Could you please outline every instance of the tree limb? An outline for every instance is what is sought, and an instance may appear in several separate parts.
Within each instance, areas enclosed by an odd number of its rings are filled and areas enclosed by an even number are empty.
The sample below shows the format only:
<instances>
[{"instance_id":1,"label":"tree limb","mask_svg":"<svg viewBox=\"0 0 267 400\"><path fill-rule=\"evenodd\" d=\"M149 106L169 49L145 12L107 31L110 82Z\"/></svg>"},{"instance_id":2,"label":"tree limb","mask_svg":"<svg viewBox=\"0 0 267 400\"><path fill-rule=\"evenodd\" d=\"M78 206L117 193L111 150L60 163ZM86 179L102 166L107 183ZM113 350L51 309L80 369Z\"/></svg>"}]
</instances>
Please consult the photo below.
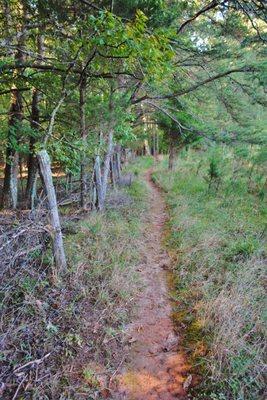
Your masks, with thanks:
<instances>
[{"instance_id":1,"label":"tree limb","mask_svg":"<svg viewBox=\"0 0 267 400\"><path fill-rule=\"evenodd\" d=\"M15 88L17 89L12 88L10 89L8 89L0 92L0 96L7 94L9 94L13 92L13 91L17 91L21 92L24 91L28 91L32 89L30 88Z\"/></svg>"},{"instance_id":2,"label":"tree limb","mask_svg":"<svg viewBox=\"0 0 267 400\"><path fill-rule=\"evenodd\" d=\"M150 99L167 99L177 97L191 92L194 91L200 87L209 83L213 81L224 77L234 73L243 72L253 72L255 68L251 67L243 67L241 68L237 68L230 70L224 72L210 77L202 81L195 84L188 88L179 91L168 95L154 96L145 95L138 99L132 101L132 104L136 104L145 100Z\"/></svg>"},{"instance_id":3,"label":"tree limb","mask_svg":"<svg viewBox=\"0 0 267 400\"><path fill-rule=\"evenodd\" d=\"M217 7L220 3L221 2L217 0L213 0L205 6L200 10L193 16L187 20L178 28L177 32L178 34L183 30L185 26L192 22L196 19L201 15L208 11Z\"/></svg>"}]
</instances>

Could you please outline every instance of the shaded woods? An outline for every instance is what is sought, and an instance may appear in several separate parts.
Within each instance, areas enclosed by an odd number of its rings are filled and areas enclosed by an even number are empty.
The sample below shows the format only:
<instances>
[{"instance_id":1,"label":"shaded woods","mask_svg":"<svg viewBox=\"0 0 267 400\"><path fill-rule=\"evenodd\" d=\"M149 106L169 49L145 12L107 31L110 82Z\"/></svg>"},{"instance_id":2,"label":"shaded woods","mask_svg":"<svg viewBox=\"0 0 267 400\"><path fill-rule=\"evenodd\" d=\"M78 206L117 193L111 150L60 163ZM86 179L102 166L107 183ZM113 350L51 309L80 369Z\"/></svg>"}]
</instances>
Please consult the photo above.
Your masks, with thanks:
<instances>
[{"instance_id":1,"label":"shaded woods","mask_svg":"<svg viewBox=\"0 0 267 400\"><path fill-rule=\"evenodd\" d=\"M239 1L121 0L77 1L0 0L0 256L0 291L2 316L0 336L1 354L0 394L5 398L61 399L103 398L111 394L108 382L115 379L122 357L123 327L131 314L134 295L140 289L135 269L140 264L140 243L149 206L149 190L143 178L144 171L158 163L157 181L166 192L171 222L174 207L177 215L186 215L185 204L174 205L173 195L177 195L176 181L192 180L195 185L185 188L192 198L198 198L200 188L205 194L201 200L204 208L213 199L222 196L226 204L236 190L232 208L251 200L261 216L266 190L266 26L266 1ZM246 387L238 385L236 377L230 385L227 375L220 375L218 364L209 364L209 352L201 374L227 380L226 384L215 385L209 395L216 399L255 399L262 395L262 366L253 375L253 383ZM257 220L261 231L250 234L248 242L231 247L229 258L244 264L257 247L255 243L266 232ZM250 361L241 354L229 363L236 363L237 368L227 367L234 375L238 367L244 372L240 380L244 383ZM263 346L259 327L259 345L250 349L260 354ZM240 219L249 217L254 211L252 206L244 215L240 212ZM246 236L250 228L241 224L240 231ZM214 277L227 290L222 275ZM211 357L230 360L220 352ZM210 317L213 311L207 311L212 326L217 317ZM185 222L190 227L194 218L190 215ZM253 341L254 325L248 336ZM180 252L178 244L173 251Z\"/></svg>"}]
</instances>

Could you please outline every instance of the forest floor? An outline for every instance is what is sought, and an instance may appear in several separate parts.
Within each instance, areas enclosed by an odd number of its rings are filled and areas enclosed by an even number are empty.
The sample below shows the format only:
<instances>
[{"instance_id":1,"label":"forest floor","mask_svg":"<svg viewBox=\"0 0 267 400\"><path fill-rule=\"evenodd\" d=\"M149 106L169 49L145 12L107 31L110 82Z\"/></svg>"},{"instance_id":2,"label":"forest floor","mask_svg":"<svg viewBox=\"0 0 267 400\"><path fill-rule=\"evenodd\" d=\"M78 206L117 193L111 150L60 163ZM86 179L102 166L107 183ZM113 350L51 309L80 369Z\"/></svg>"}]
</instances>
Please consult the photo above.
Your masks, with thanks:
<instances>
[{"instance_id":1,"label":"forest floor","mask_svg":"<svg viewBox=\"0 0 267 400\"><path fill-rule=\"evenodd\" d=\"M181 347L181 338L172 320L172 307L168 285L171 261L163 242L167 217L166 205L160 190L151 180L151 169L146 172L145 177L151 192L150 205L147 217L147 223L144 234L144 239L141 250L142 254L142 265L138 268L144 287L137 299L137 311L134 319L127 327L128 343L132 343L129 353L128 362L120 373L118 380L118 387L113 394L115 399L139 400L143 399L150 400L158 400L187 399L187 390L191 383L190 366L187 362L185 353Z\"/></svg>"},{"instance_id":2,"label":"forest floor","mask_svg":"<svg viewBox=\"0 0 267 400\"><path fill-rule=\"evenodd\" d=\"M68 265L67 271L58 279L51 257L51 249L46 245L46 216L40 211L40 221L19 213L0 215L0 248L2 239L0 294L2 301L0 332L1 351L0 358L0 397L7 400L13 398L90 400L97 399L130 400L235 399L260 400L266 398L263 375L264 367L264 315L266 250L264 237L265 229L265 206L255 181L248 187L246 170L242 170L236 180L232 180L232 166L227 157L223 181L218 188L208 187L209 158L206 153L193 151L181 155L174 171L167 171L167 159L156 164L152 157L140 157L126 168L122 184L109 192L105 212L80 213L71 206L61 205L61 214Z\"/></svg>"}]
</instances>

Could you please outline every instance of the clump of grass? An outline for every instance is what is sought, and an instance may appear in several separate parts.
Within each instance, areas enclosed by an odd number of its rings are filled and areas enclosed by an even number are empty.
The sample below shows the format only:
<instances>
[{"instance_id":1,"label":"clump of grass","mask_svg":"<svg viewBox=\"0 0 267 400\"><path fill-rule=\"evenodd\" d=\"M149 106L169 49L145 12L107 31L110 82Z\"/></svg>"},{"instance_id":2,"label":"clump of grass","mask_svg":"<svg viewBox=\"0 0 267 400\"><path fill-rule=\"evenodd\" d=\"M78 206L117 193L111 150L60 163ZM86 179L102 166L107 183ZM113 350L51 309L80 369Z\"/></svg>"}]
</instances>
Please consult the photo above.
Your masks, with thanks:
<instances>
[{"instance_id":1,"label":"clump of grass","mask_svg":"<svg viewBox=\"0 0 267 400\"><path fill-rule=\"evenodd\" d=\"M153 156L143 156L135 159L126 169L126 172L129 168L130 170L135 176L139 176L143 174L144 171L154 166L155 160Z\"/></svg>"},{"instance_id":2,"label":"clump of grass","mask_svg":"<svg viewBox=\"0 0 267 400\"><path fill-rule=\"evenodd\" d=\"M232 156L230 152L221 149L220 174L221 180L215 191L206 179L210 166L210 154L191 150L179 159L176 172L171 173L162 167L154 174L154 178L165 190L170 213L169 232L167 242L176 263L175 272L179 278L176 282L176 297L178 301L176 312L185 330L185 344L191 348L191 355L203 376L202 383L194 393L194 398L223 400L238 399L254 400L264 398L264 384L263 379L265 366L264 361L266 322L264 318L264 280L266 256L264 238L264 217L266 210L260 197L249 190L248 173L242 163L242 174L235 170L234 181L231 168Z\"/></svg>"}]
</instances>

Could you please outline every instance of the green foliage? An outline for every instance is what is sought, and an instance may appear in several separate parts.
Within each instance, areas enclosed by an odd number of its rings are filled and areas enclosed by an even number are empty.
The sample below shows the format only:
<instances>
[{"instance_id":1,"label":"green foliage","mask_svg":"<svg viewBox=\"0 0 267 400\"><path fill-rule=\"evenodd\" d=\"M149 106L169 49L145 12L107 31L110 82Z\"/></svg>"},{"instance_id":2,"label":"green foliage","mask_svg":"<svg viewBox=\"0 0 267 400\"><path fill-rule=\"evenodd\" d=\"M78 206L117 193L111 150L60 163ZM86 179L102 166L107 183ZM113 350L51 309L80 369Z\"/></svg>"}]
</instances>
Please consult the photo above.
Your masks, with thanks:
<instances>
[{"instance_id":1,"label":"green foliage","mask_svg":"<svg viewBox=\"0 0 267 400\"><path fill-rule=\"evenodd\" d=\"M7 38L0 61L2 75L0 89L8 93L1 96L0 117L2 121L0 138L1 152L4 156L8 136L11 146L25 156L29 151L29 138L35 137L35 149L39 148L46 132L52 112L65 89L69 93L56 117L55 134L49 138L49 147L55 160L66 170L77 171L79 162L87 154L91 162L95 152L105 153L108 127L111 121L115 126L116 140L122 144L136 146L151 135L151 130L145 131L131 127L140 122L140 109L131 103L133 93L137 87L136 98L147 94L152 97L162 97L160 105L162 112L145 103L144 110L159 126L165 137L159 145L164 150L168 145L168 133L178 136L177 144L181 146L200 141L202 137L231 144L236 141L263 144L266 140L266 118L263 107L266 103L264 88L266 72L266 63L263 50L255 40L255 33L241 8L229 9L226 3L219 13L216 8L210 11L209 18L201 16L177 35L177 29L181 23L199 11L202 2L154 0L115 1L111 11L109 2L101 0L96 9L68 0L63 10L58 0L22 2L27 11L29 20L39 21L45 27L42 31L29 23L24 43L26 68L14 70L14 55L8 45L16 45L15 35L10 44L9 40L23 24L23 13L18 0L10 2L9 15L11 24L3 17L0 24L2 36ZM23 88L23 129L8 128L9 90L12 85ZM89 131L87 144L80 142L78 92L80 73L84 67L88 76L86 94L86 119ZM231 67L236 68L245 66L251 67L253 73L236 73L209 84L201 85L187 93L186 90L214 75L224 72ZM38 105L41 118L39 129L30 129L32 90L35 86L42 95ZM44 45L44 60L36 59L37 50L37 39L42 34ZM163 96L185 91L184 95L166 99ZM110 106L111 86L113 93L113 108L111 113ZM44 69L35 68L36 63L43 64ZM2 1L4 14L7 2ZM102 133L103 143L98 139ZM261 17L261 9L257 15Z\"/></svg>"},{"instance_id":2,"label":"green foliage","mask_svg":"<svg viewBox=\"0 0 267 400\"><path fill-rule=\"evenodd\" d=\"M222 171L221 173L220 164L221 162L220 157L220 153L214 151L209 159L209 163L207 180L209 183L209 187L210 189L214 183L216 187L216 189L218 189L221 179Z\"/></svg>"}]
</instances>

